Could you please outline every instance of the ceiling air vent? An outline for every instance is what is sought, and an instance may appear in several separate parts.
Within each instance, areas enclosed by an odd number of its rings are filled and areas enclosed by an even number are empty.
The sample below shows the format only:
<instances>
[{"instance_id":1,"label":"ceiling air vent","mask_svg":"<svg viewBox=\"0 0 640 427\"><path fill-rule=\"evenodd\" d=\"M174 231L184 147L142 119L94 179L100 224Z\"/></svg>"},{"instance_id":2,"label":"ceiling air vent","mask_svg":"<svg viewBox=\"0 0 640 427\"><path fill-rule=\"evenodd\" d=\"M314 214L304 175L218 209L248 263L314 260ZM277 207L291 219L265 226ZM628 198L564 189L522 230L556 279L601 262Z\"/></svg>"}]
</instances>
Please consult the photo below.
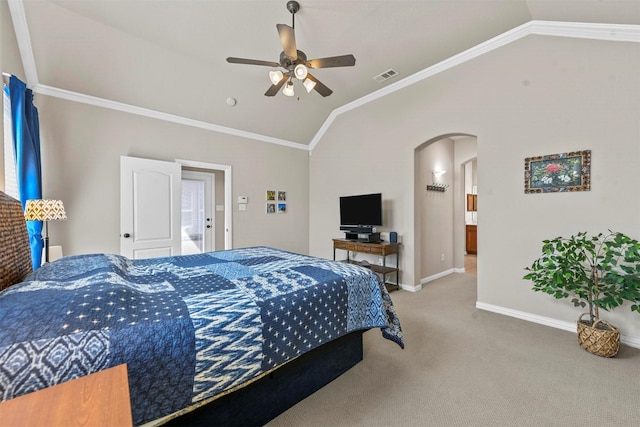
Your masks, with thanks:
<instances>
[{"instance_id":1,"label":"ceiling air vent","mask_svg":"<svg viewBox=\"0 0 640 427\"><path fill-rule=\"evenodd\" d=\"M373 77L374 80L378 82L382 82L398 75L398 72L393 69L390 69L378 75Z\"/></svg>"}]
</instances>

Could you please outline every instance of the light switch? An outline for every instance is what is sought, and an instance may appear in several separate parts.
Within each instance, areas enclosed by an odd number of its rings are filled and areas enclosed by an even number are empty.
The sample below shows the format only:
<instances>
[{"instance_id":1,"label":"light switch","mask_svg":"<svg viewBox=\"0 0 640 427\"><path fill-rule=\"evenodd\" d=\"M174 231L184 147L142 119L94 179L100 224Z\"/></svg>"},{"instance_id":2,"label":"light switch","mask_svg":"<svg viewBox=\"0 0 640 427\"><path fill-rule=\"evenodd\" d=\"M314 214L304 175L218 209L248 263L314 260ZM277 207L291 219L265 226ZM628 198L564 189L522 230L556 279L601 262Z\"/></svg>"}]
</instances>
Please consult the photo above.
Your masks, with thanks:
<instances>
[{"instance_id":1,"label":"light switch","mask_svg":"<svg viewBox=\"0 0 640 427\"><path fill-rule=\"evenodd\" d=\"M224 211L224 205L216 205L216 211Z\"/></svg>"},{"instance_id":2,"label":"light switch","mask_svg":"<svg viewBox=\"0 0 640 427\"><path fill-rule=\"evenodd\" d=\"M248 203L248 197L246 196L238 196L237 201L237 203L241 204L245 204Z\"/></svg>"},{"instance_id":3,"label":"light switch","mask_svg":"<svg viewBox=\"0 0 640 427\"><path fill-rule=\"evenodd\" d=\"M247 207L247 205L243 203L240 203L238 206L240 211L246 211Z\"/></svg>"}]
</instances>

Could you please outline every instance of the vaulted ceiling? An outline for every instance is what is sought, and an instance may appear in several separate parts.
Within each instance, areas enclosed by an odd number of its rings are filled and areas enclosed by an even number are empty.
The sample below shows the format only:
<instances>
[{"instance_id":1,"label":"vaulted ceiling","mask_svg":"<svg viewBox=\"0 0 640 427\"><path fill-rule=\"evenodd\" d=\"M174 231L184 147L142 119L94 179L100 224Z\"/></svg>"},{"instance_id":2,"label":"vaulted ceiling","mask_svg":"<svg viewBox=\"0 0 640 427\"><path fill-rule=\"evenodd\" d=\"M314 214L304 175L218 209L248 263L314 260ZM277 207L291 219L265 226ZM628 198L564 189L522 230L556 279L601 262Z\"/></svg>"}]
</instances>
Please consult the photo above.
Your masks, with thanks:
<instances>
[{"instance_id":1,"label":"vaulted ceiling","mask_svg":"<svg viewBox=\"0 0 640 427\"><path fill-rule=\"evenodd\" d=\"M299 82L295 83L296 97L287 97L280 93L273 97L263 95L270 85L268 74L272 67L227 63L228 56L278 62L282 48L275 24L292 25L292 16L286 7L287 0L240 1L235 0L8 0L22 55L28 84L38 92L253 138L307 149L340 112L426 76L425 71L455 61L456 57L471 52L482 53L482 46L497 40L508 41L508 35L558 23L566 29L577 23L618 24L616 30L631 31L631 37L639 37L640 0L455 0L404 1L400 0L299 0L301 8L295 16L295 36L298 49L304 51L309 59L348 54L356 56L355 67L313 69L313 75L334 92L325 98L314 91L307 93ZM399 74L380 83L374 77L391 69ZM236 99L235 106L229 106L228 98Z\"/></svg>"}]
</instances>

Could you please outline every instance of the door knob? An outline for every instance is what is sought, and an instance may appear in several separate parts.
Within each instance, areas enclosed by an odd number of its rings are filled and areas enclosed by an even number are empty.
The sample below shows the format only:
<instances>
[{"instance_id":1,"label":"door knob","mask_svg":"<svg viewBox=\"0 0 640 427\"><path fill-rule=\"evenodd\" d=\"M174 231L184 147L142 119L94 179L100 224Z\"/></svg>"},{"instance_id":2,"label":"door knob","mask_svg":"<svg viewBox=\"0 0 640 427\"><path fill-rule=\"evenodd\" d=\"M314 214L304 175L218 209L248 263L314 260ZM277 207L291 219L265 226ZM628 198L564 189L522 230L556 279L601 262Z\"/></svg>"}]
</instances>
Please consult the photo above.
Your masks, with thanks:
<instances>
[{"instance_id":1,"label":"door knob","mask_svg":"<svg viewBox=\"0 0 640 427\"><path fill-rule=\"evenodd\" d=\"M124 238L128 238L131 237L130 233L124 233L123 236Z\"/></svg>"},{"instance_id":2,"label":"door knob","mask_svg":"<svg viewBox=\"0 0 640 427\"><path fill-rule=\"evenodd\" d=\"M211 228L211 225L207 225L206 228Z\"/></svg>"}]
</instances>

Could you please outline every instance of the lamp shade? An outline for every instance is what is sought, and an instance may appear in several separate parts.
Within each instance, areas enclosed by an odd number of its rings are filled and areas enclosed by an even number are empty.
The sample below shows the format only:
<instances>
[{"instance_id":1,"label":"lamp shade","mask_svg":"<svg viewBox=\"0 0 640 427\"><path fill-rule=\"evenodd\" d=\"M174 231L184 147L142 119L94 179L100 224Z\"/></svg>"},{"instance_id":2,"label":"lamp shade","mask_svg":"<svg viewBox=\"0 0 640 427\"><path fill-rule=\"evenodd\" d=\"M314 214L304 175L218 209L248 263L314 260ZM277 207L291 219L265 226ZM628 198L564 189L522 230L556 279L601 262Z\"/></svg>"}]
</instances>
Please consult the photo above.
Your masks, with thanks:
<instances>
[{"instance_id":1,"label":"lamp shade","mask_svg":"<svg viewBox=\"0 0 640 427\"><path fill-rule=\"evenodd\" d=\"M28 221L40 221L63 220L67 219L64 207L62 201L58 200L35 199L33 200L27 200L25 211L25 219Z\"/></svg>"},{"instance_id":2,"label":"lamp shade","mask_svg":"<svg viewBox=\"0 0 640 427\"><path fill-rule=\"evenodd\" d=\"M313 90L316 85L316 83L308 78L304 80L303 85L309 94L310 91Z\"/></svg>"},{"instance_id":3,"label":"lamp shade","mask_svg":"<svg viewBox=\"0 0 640 427\"><path fill-rule=\"evenodd\" d=\"M271 83L275 85L276 84L280 82L283 78L284 77L283 73L279 70L275 70L277 71L271 71L269 72L269 76Z\"/></svg>"},{"instance_id":4,"label":"lamp shade","mask_svg":"<svg viewBox=\"0 0 640 427\"><path fill-rule=\"evenodd\" d=\"M293 84L290 80L289 82L287 82L284 89L283 90L283 94L287 96L294 96L294 89Z\"/></svg>"},{"instance_id":5,"label":"lamp shade","mask_svg":"<svg viewBox=\"0 0 640 427\"><path fill-rule=\"evenodd\" d=\"M304 80L307 76L308 72L307 67L303 64L298 64L294 69L294 73L296 78L300 80Z\"/></svg>"}]
</instances>

